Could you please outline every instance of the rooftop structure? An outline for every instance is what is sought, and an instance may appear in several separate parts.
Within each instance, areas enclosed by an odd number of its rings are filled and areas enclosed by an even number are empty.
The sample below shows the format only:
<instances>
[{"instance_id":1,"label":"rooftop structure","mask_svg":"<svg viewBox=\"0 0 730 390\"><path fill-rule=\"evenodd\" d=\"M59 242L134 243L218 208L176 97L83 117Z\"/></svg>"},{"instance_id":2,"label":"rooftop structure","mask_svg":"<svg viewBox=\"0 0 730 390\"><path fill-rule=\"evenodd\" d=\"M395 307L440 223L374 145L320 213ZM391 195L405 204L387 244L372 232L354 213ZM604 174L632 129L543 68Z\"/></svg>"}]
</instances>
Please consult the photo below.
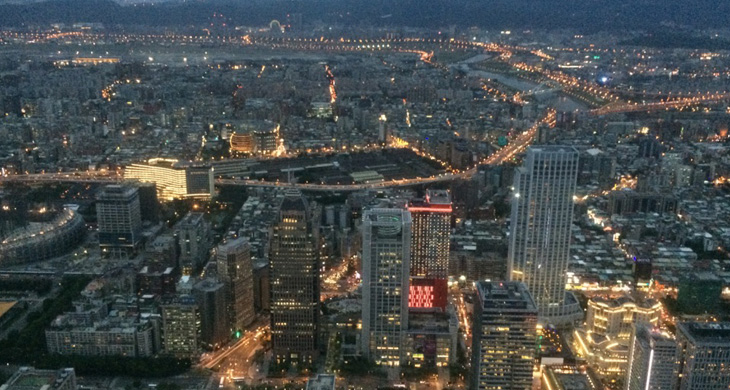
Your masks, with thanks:
<instances>
[{"instance_id":1,"label":"rooftop structure","mask_svg":"<svg viewBox=\"0 0 730 390\"><path fill-rule=\"evenodd\" d=\"M0 390L76 390L78 387L76 381L76 376L73 368L65 368L58 370L43 370L30 367L22 367L12 375L5 384L0 385Z\"/></svg>"},{"instance_id":2,"label":"rooftop structure","mask_svg":"<svg viewBox=\"0 0 730 390\"><path fill-rule=\"evenodd\" d=\"M310 378L307 382L306 390L335 390L335 376L330 374L317 374L314 378Z\"/></svg>"}]
</instances>

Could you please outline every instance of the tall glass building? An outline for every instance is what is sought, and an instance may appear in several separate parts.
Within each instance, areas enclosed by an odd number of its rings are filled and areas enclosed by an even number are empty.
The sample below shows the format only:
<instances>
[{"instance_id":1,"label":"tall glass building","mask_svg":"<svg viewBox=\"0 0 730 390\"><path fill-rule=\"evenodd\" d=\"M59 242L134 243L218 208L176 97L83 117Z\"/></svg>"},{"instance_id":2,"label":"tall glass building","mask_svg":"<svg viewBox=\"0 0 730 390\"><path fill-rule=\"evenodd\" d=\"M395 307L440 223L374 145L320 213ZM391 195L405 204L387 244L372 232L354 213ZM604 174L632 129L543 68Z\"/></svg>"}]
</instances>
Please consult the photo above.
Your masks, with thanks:
<instances>
[{"instance_id":1,"label":"tall glass building","mask_svg":"<svg viewBox=\"0 0 730 390\"><path fill-rule=\"evenodd\" d=\"M631 338L628 365L624 389L629 390L673 390L677 388L679 377L679 365L680 351L674 336L662 331L658 328L648 326L644 324L638 324L635 328Z\"/></svg>"},{"instance_id":2,"label":"tall glass building","mask_svg":"<svg viewBox=\"0 0 730 390\"><path fill-rule=\"evenodd\" d=\"M281 204L278 219L272 229L270 237L271 322L272 341L274 354L278 363L285 362L311 364L316 356L317 347L320 293L319 282L319 238L317 222L319 218L316 212L312 210L300 192L295 190L287 193Z\"/></svg>"},{"instance_id":3,"label":"tall glass building","mask_svg":"<svg viewBox=\"0 0 730 390\"><path fill-rule=\"evenodd\" d=\"M541 318L548 322L561 323L571 319L573 314L582 314L575 298L565 292L566 274L568 264L574 203L573 199L577 180L579 153L571 146L539 146L528 148L527 155L523 166L516 171L512 203L509 250L509 266L508 275L510 280L522 282L526 285L536 303Z\"/></svg>"},{"instance_id":4,"label":"tall glass building","mask_svg":"<svg viewBox=\"0 0 730 390\"><path fill-rule=\"evenodd\" d=\"M408 325L408 302L411 238L411 215L407 210L394 208L375 208L365 211L363 215L362 274L363 278L362 289L363 302L362 307L362 337L361 342L363 353L378 364L389 366L399 366L404 358L403 344Z\"/></svg>"},{"instance_id":5,"label":"tall glass building","mask_svg":"<svg viewBox=\"0 0 730 390\"><path fill-rule=\"evenodd\" d=\"M487 282L481 281L476 284L477 298L474 304L474 315L472 329L472 361L471 390L532 390L534 355L536 350L537 332L537 308L525 285L517 282Z\"/></svg>"},{"instance_id":6,"label":"tall glass building","mask_svg":"<svg viewBox=\"0 0 730 390\"><path fill-rule=\"evenodd\" d=\"M451 226L452 206L450 194L444 190L428 190L424 199L410 201L408 208L412 216L412 232L410 272L411 278L409 297L409 305L412 309L421 310L444 310L447 304L449 251Z\"/></svg>"},{"instance_id":7,"label":"tall glass building","mask_svg":"<svg viewBox=\"0 0 730 390\"><path fill-rule=\"evenodd\" d=\"M250 243L244 238L237 238L222 243L217 248L217 274L226 287L229 323L231 334L235 334L242 331L255 320L253 280L253 269L250 251Z\"/></svg>"}]
</instances>

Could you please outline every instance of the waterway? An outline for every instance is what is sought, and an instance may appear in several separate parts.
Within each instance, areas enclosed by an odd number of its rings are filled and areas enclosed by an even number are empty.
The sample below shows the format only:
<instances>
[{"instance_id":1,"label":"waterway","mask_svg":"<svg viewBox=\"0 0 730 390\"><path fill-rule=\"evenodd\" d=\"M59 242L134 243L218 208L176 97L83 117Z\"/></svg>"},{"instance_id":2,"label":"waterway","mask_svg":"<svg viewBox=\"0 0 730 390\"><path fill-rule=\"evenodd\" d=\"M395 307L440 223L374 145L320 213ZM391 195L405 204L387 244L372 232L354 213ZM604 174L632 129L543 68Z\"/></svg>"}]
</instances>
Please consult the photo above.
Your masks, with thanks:
<instances>
[{"instance_id":1,"label":"waterway","mask_svg":"<svg viewBox=\"0 0 730 390\"><path fill-rule=\"evenodd\" d=\"M503 84L515 89L523 91L530 91L540 86L533 82L521 79L503 74L480 70L469 69L467 73L470 75L488 79L493 79L498 81ZM576 111L583 111L588 110L588 106L572 98L560 93L552 93L543 95L538 100L553 107L559 112Z\"/></svg>"}]
</instances>

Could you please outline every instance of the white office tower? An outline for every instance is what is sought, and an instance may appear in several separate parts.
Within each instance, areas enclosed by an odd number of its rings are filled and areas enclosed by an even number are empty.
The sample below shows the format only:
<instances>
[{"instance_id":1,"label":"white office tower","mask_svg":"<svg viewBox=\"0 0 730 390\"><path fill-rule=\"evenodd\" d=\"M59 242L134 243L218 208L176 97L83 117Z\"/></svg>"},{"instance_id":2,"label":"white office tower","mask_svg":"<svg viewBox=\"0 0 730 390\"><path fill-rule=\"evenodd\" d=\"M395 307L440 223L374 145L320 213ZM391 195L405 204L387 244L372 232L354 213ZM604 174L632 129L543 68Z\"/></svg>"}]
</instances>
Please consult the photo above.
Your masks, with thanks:
<instances>
[{"instance_id":1,"label":"white office tower","mask_svg":"<svg viewBox=\"0 0 730 390\"><path fill-rule=\"evenodd\" d=\"M362 274L363 278L362 333L361 344L364 355L374 360L377 364L389 366L399 366L403 358L403 344L408 325L408 303L411 232L411 213L405 209L391 208L375 208L363 212Z\"/></svg>"},{"instance_id":2,"label":"white office tower","mask_svg":"<svg viewBox=\"0 0 730 390\"><path fill-rule=\"evenodd\" d=\"M525 285L517 282L487 282L481 281L476 283L477 299L474 305L474 315L472 329L472 372L470 390L532 390L534 355L536 350L537 332L537 308Z\"/></svg>"},{"instance_id":3,"label":"white office tower","mask_svg":"<svg viewBox=\"0 0 730 390\"><path fill-rule=\"evenodd\" d=\"M680 350L674 337L656 328L640 324L634 328L629 347L629 360L624 389L629 390L675 390L678 383Z\"/></svg>"},{"instance_id":4,"label":"white office tower","mask_svg":"<svg viewBox=\"0 0 730 390\"><path fill-rule=\"evenodd\" d=\"M571 238L571 230L573 215L573 200L577 178L579 153L571 146L538 146L528 148L526 159L523 166L518 169L515 176L511 215L508 276L510 280L522 282L527 286L538 308L541 322L559 325L569 323L582 318L582 312L574 296L566 293L565 288Z\"/></svg>"}]
</instances>

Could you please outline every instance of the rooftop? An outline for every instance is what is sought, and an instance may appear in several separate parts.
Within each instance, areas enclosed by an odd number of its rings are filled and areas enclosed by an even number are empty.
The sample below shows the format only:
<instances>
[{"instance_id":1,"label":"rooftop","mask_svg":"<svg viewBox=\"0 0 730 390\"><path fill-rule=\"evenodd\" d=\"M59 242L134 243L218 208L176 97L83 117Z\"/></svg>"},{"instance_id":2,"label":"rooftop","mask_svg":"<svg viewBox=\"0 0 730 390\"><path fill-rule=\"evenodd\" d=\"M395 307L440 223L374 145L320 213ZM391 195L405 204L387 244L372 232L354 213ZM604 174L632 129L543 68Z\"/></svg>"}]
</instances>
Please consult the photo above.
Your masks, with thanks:
<instances>
[{"instance_id":1,"label":"rooftop","mask_svg":"<svg viewBox=\"0 0 730 390\"><path fill-rule=\"evenodd\" d=\"M328 374L319 374L313 378L310 378L307 383L306 390L335 390L335 376Z\"/></svg>"},{"instance_id":2,"label":"rooftop","mask_svg":"<svg viewBox=\"0 0 730 390\"><path fill-rule=\"evenodd\" d=\"M493 282L479 281L476 286L479 297L485 309L507 309L528 310L537 311L536 306L527 288L523 283L517 282Z\"/></svg>"},{"instance_id":3,"label":"rooftop","mask_svg":"<svg viewBox=\"0 0 730 390\"><path fill-rule=\"evenodd\" d=\"M718 344L730 345L730 322L712 322L708 323L690 322L682 322L677 325L678 333L685 335L693 344Z\"/></svg>"},{"instance_id":4,"label":"rooftop","mask_svg":"<svg viewBox=\"0 0 730 390\"><path fill-rule=\"evenodd\" d=\"M30 367L21 367L6 383L0 386L0 390L31 390L40 389L45 390L57 388L64 384L68 380L75 377L74 368L68 368L57 370L41 370Z\"/></svg>"}]
</instances>

